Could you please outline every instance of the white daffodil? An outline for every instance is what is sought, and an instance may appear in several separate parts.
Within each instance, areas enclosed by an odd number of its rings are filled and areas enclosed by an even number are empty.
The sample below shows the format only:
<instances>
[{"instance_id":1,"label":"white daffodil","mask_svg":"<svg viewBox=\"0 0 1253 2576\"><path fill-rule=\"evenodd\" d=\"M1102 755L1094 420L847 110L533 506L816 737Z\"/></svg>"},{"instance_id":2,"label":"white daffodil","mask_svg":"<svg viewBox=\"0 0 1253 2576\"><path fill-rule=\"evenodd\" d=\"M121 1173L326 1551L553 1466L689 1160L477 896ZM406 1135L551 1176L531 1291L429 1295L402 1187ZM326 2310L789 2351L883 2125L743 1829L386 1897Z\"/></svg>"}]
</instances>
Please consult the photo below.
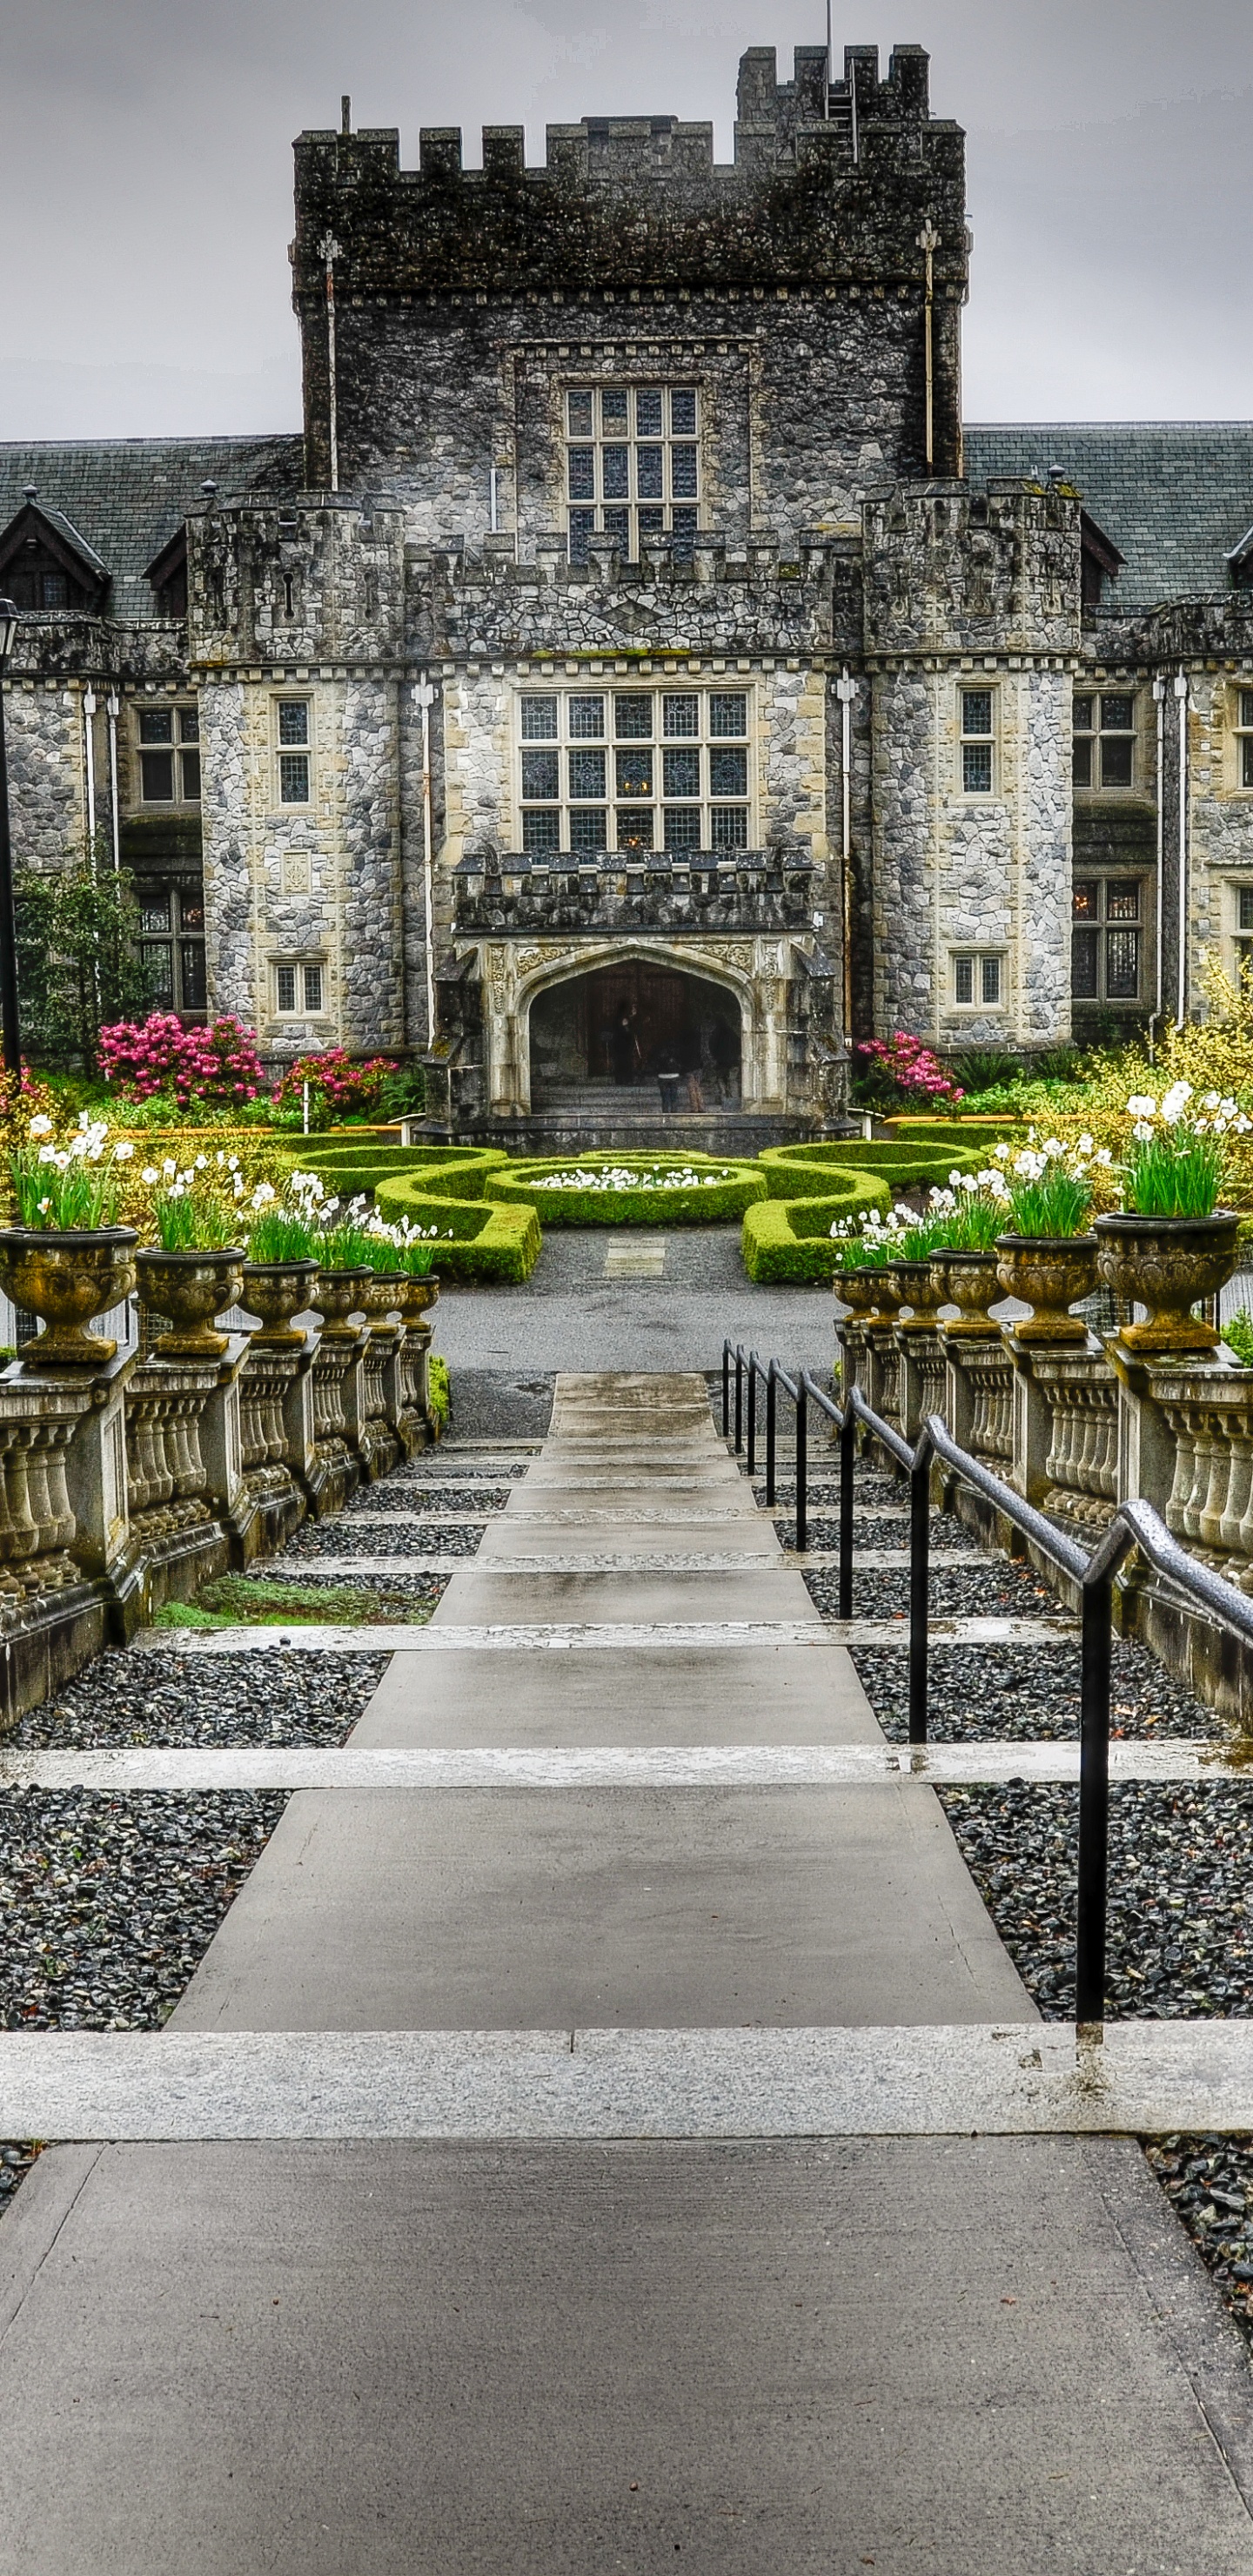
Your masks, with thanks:
<instances>
[{"instance_id":1,"label":"white daffodil","mask_svg":"<svg viewBox=\"0 0 1253 2576\"><path fill-rule=\"evenodd\" d=\"M144 1185L150 1187L156 1184L160 1176L157 1169L154 1165L148 1164L143 1167L140 1177Z\"/></svg>"},{"instance_id":2,"label":"white daffodil","mask_svg":"<svg viewBox=\"0 0 1253 2576\"><path fill-rule=\"evenodd\" d=\"M114 1159L123 1162L133 1158L135 1150L133 1142L127 1141L120 1141L114 1149Z\"/></svg>"},{"instance_id":3,"label":"white daffodil","mask_svg":"<svg viewBox=\"0 0 1253 2576\"><path fill-rule=\"evenodd\" d=\"M31 1118L29 1132L31 1138L50 1136L53 1131L53 1121L46 1113L40 1113Z\"/></svg>"}]
</instances>

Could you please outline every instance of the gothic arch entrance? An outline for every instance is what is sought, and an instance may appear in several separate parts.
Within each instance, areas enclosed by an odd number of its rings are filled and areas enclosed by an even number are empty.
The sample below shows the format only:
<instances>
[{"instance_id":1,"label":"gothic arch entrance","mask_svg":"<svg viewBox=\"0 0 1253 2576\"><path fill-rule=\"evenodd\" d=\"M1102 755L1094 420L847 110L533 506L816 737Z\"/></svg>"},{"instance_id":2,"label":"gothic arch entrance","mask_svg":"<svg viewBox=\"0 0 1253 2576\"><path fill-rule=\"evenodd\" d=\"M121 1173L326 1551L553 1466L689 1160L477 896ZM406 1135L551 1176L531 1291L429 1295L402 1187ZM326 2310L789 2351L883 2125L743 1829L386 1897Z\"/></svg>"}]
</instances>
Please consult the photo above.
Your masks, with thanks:
<instances>
[{"instance_id":1,"label":"gothic arch entrance","mask_svg":"<svg viewBox=\"0 0 1253 2576\"><path fill-rule=\"evenodd\" d=\"M530 1012L531 1100L536 1109L572 1105L581 1097L615 1092L622 1101L633 1090L644 1089L655 1107L657 1074L672 1070L700 1087L693 1093L681 1082L680 1106L739 1104L741 1095L742 1026L739 999L724 983L647 958L629 957L551 985L536 996Z\"/></svg>"}]
</instances>

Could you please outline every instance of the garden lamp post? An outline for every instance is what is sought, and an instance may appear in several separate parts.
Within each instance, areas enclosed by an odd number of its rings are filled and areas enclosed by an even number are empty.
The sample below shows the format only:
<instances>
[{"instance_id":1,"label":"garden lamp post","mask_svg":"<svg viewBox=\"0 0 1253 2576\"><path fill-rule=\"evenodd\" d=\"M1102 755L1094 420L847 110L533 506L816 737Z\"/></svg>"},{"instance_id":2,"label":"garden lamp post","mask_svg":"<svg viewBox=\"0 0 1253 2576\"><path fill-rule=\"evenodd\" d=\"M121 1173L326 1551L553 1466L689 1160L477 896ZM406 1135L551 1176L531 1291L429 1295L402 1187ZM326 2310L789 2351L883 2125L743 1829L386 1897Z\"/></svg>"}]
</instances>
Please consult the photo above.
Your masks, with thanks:
<instances>
[{"instance_id":1,"label":"garden lamp post","mask_svg":"<svg viewBox=\"0 0 1253 2576\"><path fill-rule=\"evenodd\" d=\"M12 600L0 597L0 1046L5 1071L18 1076L21 1064L15 916L10 833L7 766L4 729L4 677L18 626L18 612Z\"/></svg>"}]
</instances>

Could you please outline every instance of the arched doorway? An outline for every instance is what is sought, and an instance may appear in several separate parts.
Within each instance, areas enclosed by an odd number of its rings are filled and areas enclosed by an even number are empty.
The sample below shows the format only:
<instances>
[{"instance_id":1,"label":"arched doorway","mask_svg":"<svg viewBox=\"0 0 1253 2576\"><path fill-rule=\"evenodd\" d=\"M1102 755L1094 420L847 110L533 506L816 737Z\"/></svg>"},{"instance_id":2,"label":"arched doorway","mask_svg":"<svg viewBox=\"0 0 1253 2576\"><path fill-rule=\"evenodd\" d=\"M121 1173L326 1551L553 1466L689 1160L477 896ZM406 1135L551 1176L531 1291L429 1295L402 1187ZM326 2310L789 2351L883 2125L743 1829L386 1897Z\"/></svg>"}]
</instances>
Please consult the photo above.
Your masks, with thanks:
<instances>
[{"instance_id":1,"label":"arched doorway","mask_svg":"<svg viewBox=\"0 0 1253 2576\"><path fill-rule=\"evenodd\" d=\"M672 1070L680 1075L678 1107L739 1106L741 1098L741 1012L735 993L712 979L639 958L627 959L560 982L539 993L530 1011L531 1099L536 1110L572 1105L591 1094L614 1095L624 1107L631 1091L644 1090L656 1108L658 1075Z\"/></svg>"}]
</instances>

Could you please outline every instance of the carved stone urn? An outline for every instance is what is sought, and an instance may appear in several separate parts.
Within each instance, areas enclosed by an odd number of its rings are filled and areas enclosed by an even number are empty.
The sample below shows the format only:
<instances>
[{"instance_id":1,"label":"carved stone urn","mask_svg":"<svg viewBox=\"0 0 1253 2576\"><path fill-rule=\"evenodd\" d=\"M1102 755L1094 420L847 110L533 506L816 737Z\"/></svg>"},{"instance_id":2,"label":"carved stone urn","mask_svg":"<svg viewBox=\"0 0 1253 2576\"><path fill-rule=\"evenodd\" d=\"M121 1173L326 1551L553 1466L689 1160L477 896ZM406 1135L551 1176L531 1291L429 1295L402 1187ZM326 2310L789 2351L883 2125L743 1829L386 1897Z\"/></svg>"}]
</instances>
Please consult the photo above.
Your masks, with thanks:
<instances>
[{"instance_id":1,"label":"carved stone urn","mask_svg":"<svg viewBox=\"0 0 1253 2576\"><path fill-rule=\"evenodd\" d=\"M899 1303L913 1310L901 1318L901 1330L934 1330L940 1305L946 1300L943 1280L936 1281L930 1257L915 1259L893 1260L889 1266Z\"/></svg>"},{"instance_id":2,"label":"carved stone urn","mask_svg":"<svg viewBox=\"0 0 1253 2576\"><path fill-rule=\"evenodd\" d=\"M1096 1289L1097 1244L1095 1234L1066 1237L1021 1236L1006 1233L996 1238L997 1276L1005 1292L1034 1309L1027 1318L1015 1321L1010 1328L1018 1341L1054 1344L1085 1344L1087 1337L1087 1324L1068 1310Z\"/></svg>"},{"instance_id":3,"label":"carved stone urn","mask_svg":"<svg viewBox=\"0 0 1253 2576\"><path fill-rule=\"evenodd\" d=\"M170 1321L172 1327L153 1344L153 1354L171 1359L216 1359L227 1349L229 1335L214 1328L214 1319L241 1298L244 1263L243 1248L165 1250L155 1247L139 1251L135 1259L141 1305Z\"/></svg>"},{"instance_id":4,"label":"carved stone urn","mask_svg":"<svg viewBox=\"0 0 1253 2576\"><path fill-rule=\"evenodd\" d=\"M835 1297L857 1318L867 1317L876 1313L887 1294L884 1267L868 1265L864 1267L836 1270L833 1283ZM424 1282L413 1282L415 1286L428 1284Z\"/></svg>"},{"instance_id":5,"label":"carved stone urn","mask_svg":"<svg viewBox=\"0 0 1253 2576\"><path fill-rule=\"evenodd\" d=\"M360 1265L342 1269L320 1268L316 1292L316 1311L323 1317L323 1334L326 1339L356 1339L355 1329L348 1320L353 1313L365 1313L367 1305L366 1292L375 1275L367 1265Z\"/></svg>"},{"instance_id":6,"label":"carved stone urn","mask_svg":"<svg viewBox=\"0 0 1253 2576\"><path fill-rule=\"evenodd\" d=\"M1148 1308L1147 1320L1120 1327L1119 1338L1131 1350L1167 1357L1208 1352L1218 1346L1220 1336L1210 1324L1190 1312L1195 1303L1216 1295L1238 1266L1239 1215L1231 1210L1217 1210L1206 1218L1162 1217L1119 1212L1096 1219L1097 1265L1100 1278L1119 1299Z\"/></svg>"},{"instance_id":7,"label":"carved stone urn","mask_svg":"<svg viewBox=\"0 0 1253 2576\"><path fill-rule=\"evenodd\" d=\"M440 1283L436 1274L418 1276L401 1272L394 1275L390 1284L393 1292L393 1300L407 1326L415 1325L438 1300Z\"/></svg>"},{"instance_id":8,"label":"carved stone urn","mask_svg":"<svg viewBox=\"0 0 1253 2576\"><path fill-rule=\"evenodd\" d=\"M244 1262L242 1301L248 1311L261 1317L261 1328L254 1338L257 1345L270 1348L304 1348L304 1333L292 1325L291 1317L312 1307L318 1272L317 1260L311 1258L287 1262Z\"/></svg>"},{"instance_id":9,"label":"carved stone urn","mask_svg":"<svg viewBox=\"0 0 1253 2576\"><path fill-rule=\"evenodd\" d=\"M945 1320L944 1329L948 1335L986 1338L997 1329L989 1322L989 1309L1003 1294L998 1272L998 1256L995 1250L938 1250L932 1259L933 1275L943 1283L943 1301L958 1306L958 1317Z\"/></svg>"},{"instance_id":10,"label":"carved stone urn","mask_svg":"<svg viewBox=\"0 0 1253 2576\"><path fill-rule=\"evenodd\" d=\"M18 1228L0 1230L0 1284L15 1306L40 1318L46 1330L22 1352L27 1367L45 1368L99 1366L116 1355L116 1339L84 1330L91 1319L118 1304L134 1290L136 1277L134 1251L138 1238L134 1228L114 1227L93 1230L38 1231Z\"/></svg>"}]
</instances>

